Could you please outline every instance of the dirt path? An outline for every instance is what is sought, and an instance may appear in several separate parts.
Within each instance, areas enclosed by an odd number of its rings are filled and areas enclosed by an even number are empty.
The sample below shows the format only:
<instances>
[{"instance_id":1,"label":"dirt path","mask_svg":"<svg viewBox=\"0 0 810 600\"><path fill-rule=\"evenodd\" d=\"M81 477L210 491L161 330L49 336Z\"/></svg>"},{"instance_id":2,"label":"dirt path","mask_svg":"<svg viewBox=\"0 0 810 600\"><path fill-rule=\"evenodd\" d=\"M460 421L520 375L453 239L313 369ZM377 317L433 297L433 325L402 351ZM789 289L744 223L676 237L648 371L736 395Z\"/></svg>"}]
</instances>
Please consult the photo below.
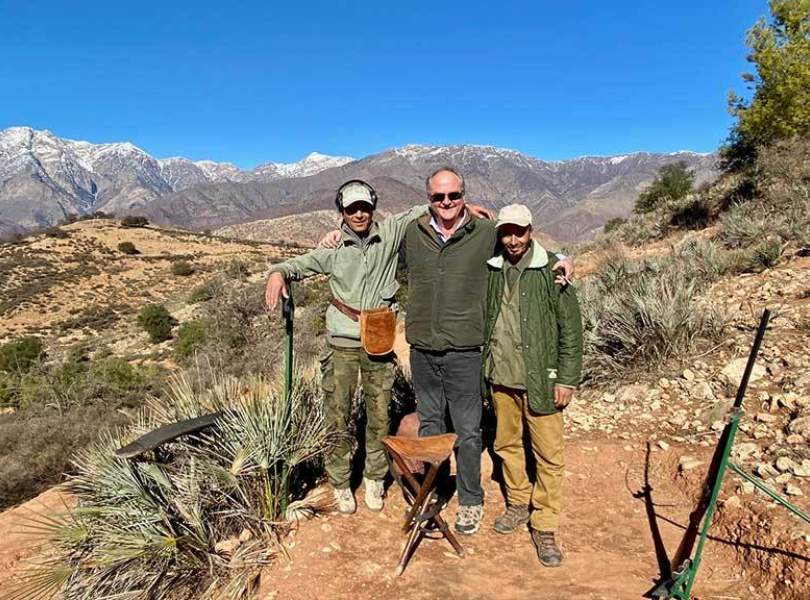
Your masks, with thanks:
<instances>
[{"instance_id":1,"label":"dirt path","mask_svg":"<svg viewBox=\"0 0 810 600\"><path fill-rule=\"evenodd\" d=\"M375 515L361 506L353 517L329 515L304 524L288 544L291 561L282 560L268 572L263 584L268 597L284 600L303 598L426 599L482 599L497 598L594 599L639 598L650 589L659 571L644 501L633 496L643 485L645 449L607 440L596 442L590 440L569 443L566 454L565 509L561 535L566 558L565 566L553 570L540 568L527 531L504 537L491 531L493 520L502 508L502 498L496 483L490 480L491 462L484 457L487 500L484 525L476 536L460 538L469 556L459 560L445 540L424 540L402 578L393 575L404 539L398 528L405 505L395 489L390 490L384 513ZM692 502L672 475L677 469L678 447L652 453L651 468L652 495L665 548L670 554L674 553ZM709 542L695 592L701 598L746 600L765 597L750 589L726 544ZM455 500L446 511L451 523L455 512ZM361 505L362 490L356 494Z\"/></svg>"}]
</instances>

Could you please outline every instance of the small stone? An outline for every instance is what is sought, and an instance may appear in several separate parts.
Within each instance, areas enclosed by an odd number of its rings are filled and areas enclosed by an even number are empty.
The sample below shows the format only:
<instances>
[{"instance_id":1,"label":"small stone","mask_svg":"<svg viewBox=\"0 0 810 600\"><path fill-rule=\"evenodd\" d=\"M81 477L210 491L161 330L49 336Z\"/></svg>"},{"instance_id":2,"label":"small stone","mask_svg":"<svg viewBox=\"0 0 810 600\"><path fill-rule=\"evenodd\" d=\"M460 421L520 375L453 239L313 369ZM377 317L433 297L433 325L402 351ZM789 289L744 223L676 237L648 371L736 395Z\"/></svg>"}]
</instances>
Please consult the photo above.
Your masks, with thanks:
<instances>
[{"instance_id":1,"label":"small stone","mask_svg":"<svg viewBox=\"0 0 810 600\"><path fill-rule=\"evenodd\" d=\"M743 494L753 494L755 490L755 486L750 482L746 481L742 482L738 488L738 493Z\"/></svg>"},{"instance_id":2,"label":"small stone","mask_svg":"<svg viewBox=\"0 0 810 600\"><path fill-rule=\"evenodd\" d=\"M684 472L695 468L703 464L704 462L695 457L690 455L685 455L680 458L678 465L679 471Z\"/></svg>"},{"instance_id":3,"label":"small stone","mask_svg":"<svg viewBox=\"0 0 810 600\"><path fill-rule=\"evenodd\" d=\"M668 389L671 385L670 381L666 378L661 378L658 383L659 387L663 389Z\"/></svg>"},{"instance_id":4,"label":"small stone","mask_svg":"<svg viewBox=\"0 0 810 600\"><path fill-rule=\"evenodd\" d=\"M792 434L787 436L785 440L788 444L793 445L803 445L805 442L805 438L798 434Z\"/></svg>"},{"instance_id":5,"label":"small stone","mask_svg":"<svg viewBox=\"0 0 810 600\"><path fill-rule=\"evenodd\" d=\"M788 427L788 431L792 434L797 434L802 436L806 438L810 436L810 416L806 417L802 417L795 419L790 423Z\"/></svg>"},{"instance_id":6,"label":"small stone","mask_svg":"<svg viewBox=\"0 0 810 600\"><path fill-rule=\"evenodd\" d=\"M332 548L328 546L322 548L322 552L325 553L330 553L332 552Z\"/></svg>"},{"instance_id":7,"label":"small stone","mask_svg":"<svg viewBox=\"0 0 810 600\"><path fill-rule=\"evenodd\" d=\"M784 473L792 470L794 463L790 458L783 456L777 459L775 463L776 468L779 472Z\"/></svg>"},{"instance_id":8,"label":"small stone","mask_svg":"<svg viewBox=\"0 0 810 600\"><path fill-rule=\"evenodd\" d=\"M800 477L810 477L810 459L803 459L801 464L793 463L791 467L791 471L795 476Z\"/></svg>"},{"instance_id":9,"label":"small stone","mask_svg":"<svg viewBox=\"0 0 810 600\"><path fill-rule=\"evenodd\" d=\"M247 529L243 529L238 538L238 539L240 543L244 543L248 541L252 538L252 533L251 531Z\"/></svg>"},{"instance_id":10,"label":"small stone","mask_svg":"<svg viewBox=\"0 0 810 600\"><path fill-rule=\"evenodd\" d=\"M803 491L798 486L794 484L788 483L785 489L785 493L790 496L804 496Z\"/></svg>"},{"instance_id":11,"label":"small stone","mask_svg":"<svg viewBox=\"0 0 810 600\"><path fill-rule=\"evenodd\" d=\"M604 395L603 393L601 400L606 403L611 403L609 404L615 403L616 399L616 395L615 394L605 393Z\"/></svg>"},{"instance_id":12,"label":"small stone","mask_svg":"<svg viewBox=\"0 0 810 600\"><path fill-rule=\"evenodd\" d=\"M775 481L780 484L784 484L791 480L791 474L787 473L783 473L776 477L775 476Z\"/></svg>"},{"instance_id":13,"label":"small stone","mask_svg":"<svg viewBox=\"0 0 810 600\"><path fill-rule=\"evenodd\" d=\"M736 444L733 449L733 454L737 460L742 461L754 456L759 456L760 452L759 446L755 443L751 442L743 442L745 443Z\"/></svg>"},{"instance_id":14,"label":"small stone","mask_svg":"<svg viewBox=\"0 0 810 600\"><path fill-rule=\"evenodd\" d=\"M723 507L726 509L730 509L732 510L741 507L741 502L738 496L734 495L726 499L723 503Z\"/></svg>"},{"instance_id":15,"label":"small stone","mask_svg":"<svg viewBox=\"0 0 810 600\"><path fill-rule=\"evenodd\" d=\"M732 361L724 367L720 375L728 385L737 386L740 382L746 366L747 358L740 358ZM755 363L750 377L749 382L754 382L764 377L766 373L765 367Z\"/></svg>"},{"instance_id":16,"label":"small stone","mask_svg":"<svg viewBox=\"0 0 810 600\"><path fill-rule=\"evenodd\" d=\"M689 392L691 397L697 400L714 400L715 398L714 392L708 382L704 381L697 381L690 387Z\"/></svg>"},{"instance_id":17,"label":"small stone","mask_svg":"<svg viewBox=\"0 0 810 600\"><path fill-rule=\"evenodd\" d=\"M661 450L666 451L670 448L670 446L667 442L663 440L659 440L657 443L658 446Z\"/></svg>"},{"instance_id":18,"label":"small stone","mask_svg":"<svg viewBox=\"0 0 810 600\"><path fill-rule=\"evenodd\" d=\"M325 523L321 525L322 532L323 531L328 533L332 530L332 526L326 523Z\"/></svg>"},{"instance_id":19,"label":"small stone","mask_svg":"<svg viewBox=\"0 0 810 600\"><path fill-rule=\"evenodd\" d=\"M770 477L776 477L779 473L773 466L768 463L759 463L755 469L757 475L764 479Z\"/></svg>"},{"instance_id":20,"label":"small stone","mask_svg":"<svg viewBox=\"0 0 810 600\"><path fill-rule=\"evenodd\" d=\"M774 423L778 421L779 417L776 415L768 413L757 413L755 416L755 420L764 423Z\"/></svg>"},{"instance_id":21,"label":"small stone","mask_svg":"<svg viewBox=\"0 0 810 600\"><path fill-rule=\"evenodd\" d=\"M695 380L696 377L693 371L689 369L685 369L682 374L683 379L687 381L691 381Z\"/></svg>"}]
</instances>

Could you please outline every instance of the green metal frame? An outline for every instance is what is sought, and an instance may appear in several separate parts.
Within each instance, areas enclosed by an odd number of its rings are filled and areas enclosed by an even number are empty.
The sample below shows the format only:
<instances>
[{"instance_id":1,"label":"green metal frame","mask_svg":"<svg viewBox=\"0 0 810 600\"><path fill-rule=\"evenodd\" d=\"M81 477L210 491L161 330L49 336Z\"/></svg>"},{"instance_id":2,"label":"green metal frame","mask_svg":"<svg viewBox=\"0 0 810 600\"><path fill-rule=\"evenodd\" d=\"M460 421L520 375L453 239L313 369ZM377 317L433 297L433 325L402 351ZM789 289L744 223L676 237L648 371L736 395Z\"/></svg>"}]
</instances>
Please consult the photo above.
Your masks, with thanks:
<instances>
[{"instance_id":1,"label":"green metal frame","mask_svg":"<svg viewBox=\"0 0 810 600\"><path fill-rule=\"evenodd\" d=\"M772 490L760 480L733 463L729 459L741 418L744 413L742 404L750 376L770 318L770 312L767 308L763 313L755 340L733 406L733 411L721 437L722 447L718 447L706 480L706 486L712 486L708 502L704 494L697 509L690 518L690 525L682 543L686 548L681 565L672 565L678 568L661 588L667 598L681 600L690 600L692 590L701 561L703 549L712 523L720 490L727 470L730 470L747 481L751 482L755 487L805 521L810 523L810 517L805 513ZM695 515L702 520L697 546L693 558L689 556L694 538L689 538L697 521L692 519ZM706 511L701 516L699 512L705 501ZM664 597L663 595L654 593L654 597ZM712 470L717 465L716 471Z\"/></svg>"}]
</instances>

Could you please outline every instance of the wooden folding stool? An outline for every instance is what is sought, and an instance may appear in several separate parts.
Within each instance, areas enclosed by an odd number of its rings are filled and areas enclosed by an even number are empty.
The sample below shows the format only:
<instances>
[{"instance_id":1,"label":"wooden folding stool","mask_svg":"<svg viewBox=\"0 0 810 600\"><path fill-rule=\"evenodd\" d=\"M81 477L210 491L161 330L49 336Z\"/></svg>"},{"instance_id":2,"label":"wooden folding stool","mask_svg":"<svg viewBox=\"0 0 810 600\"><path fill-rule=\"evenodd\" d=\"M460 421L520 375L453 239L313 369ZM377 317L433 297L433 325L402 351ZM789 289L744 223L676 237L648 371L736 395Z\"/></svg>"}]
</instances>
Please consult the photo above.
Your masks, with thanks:
<instances>
[{"instance_id":1,"label":"wooden folding stool","mask_svg":"<svg viewBox=\"0 0 810 600\"><path fill-rule=\"evenodd\" d=\"M408 532L408 537L397 567L396 574L400 576L422 539L437 530L448 541L459 556L464 557L464 550L440 514L445 505L445 501L437 495L436 480L438 472L442 464L449 459L457 437L454 433L433 436L419 437L387 436L381 441L386 449L391 472L400 487L410 507L406 514L402 532ZM430 465L426 474L420 483L413 471L413 464Z\"/></svg>"}]
</instances>

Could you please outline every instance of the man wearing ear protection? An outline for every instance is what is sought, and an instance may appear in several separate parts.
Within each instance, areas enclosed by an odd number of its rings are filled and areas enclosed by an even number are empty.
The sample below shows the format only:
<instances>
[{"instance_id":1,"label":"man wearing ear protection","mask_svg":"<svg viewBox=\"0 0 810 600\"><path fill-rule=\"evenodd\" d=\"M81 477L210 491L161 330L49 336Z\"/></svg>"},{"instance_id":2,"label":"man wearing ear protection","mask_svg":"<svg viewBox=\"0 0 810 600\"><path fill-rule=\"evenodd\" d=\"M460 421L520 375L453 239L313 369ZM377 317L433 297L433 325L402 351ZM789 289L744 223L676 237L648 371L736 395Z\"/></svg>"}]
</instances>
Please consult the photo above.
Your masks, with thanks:
<instances>
[{"instance_id":1,"label":"man wearing ear protection","mask_svg":"<svg viewBox=\"0 0 810 600\"><path fill-rule=\"evenodd\" d=\"M318 274L328 275L333 299L326 313L327 346L321 360L325 412L328 423L335 431L344 434L349 430L352 400L355 394L359 372L365 404L367 420L364 476L365 502L369 510L380 511L383 507L383 479L387 471L387 463L381 441L389 432L389 406L394 378L394 353L379 339L393 340L393 328L382 336L371 328L362 330L375 339L370 342L361 335L361 325L376 319L389 326L397 320L390 313L395 307L395 295L399 286L396 277L399 247L409 223L428 212L428 206L419 206L376 223L373 218L378 196L372 186L361 180L349 180L338 189L335 202L342 220L337 248L321 247L272 267L266 290L266 301L269 309L274 310L282 297L287 297L286 281L303 279ZM338 510L347 515L356 511L356 502L350 486L352 452L350 439L345 434L325 459L327 477L333 486ZM488 212L474 206L473 211Z\"/></svg>"}]
</instances>

